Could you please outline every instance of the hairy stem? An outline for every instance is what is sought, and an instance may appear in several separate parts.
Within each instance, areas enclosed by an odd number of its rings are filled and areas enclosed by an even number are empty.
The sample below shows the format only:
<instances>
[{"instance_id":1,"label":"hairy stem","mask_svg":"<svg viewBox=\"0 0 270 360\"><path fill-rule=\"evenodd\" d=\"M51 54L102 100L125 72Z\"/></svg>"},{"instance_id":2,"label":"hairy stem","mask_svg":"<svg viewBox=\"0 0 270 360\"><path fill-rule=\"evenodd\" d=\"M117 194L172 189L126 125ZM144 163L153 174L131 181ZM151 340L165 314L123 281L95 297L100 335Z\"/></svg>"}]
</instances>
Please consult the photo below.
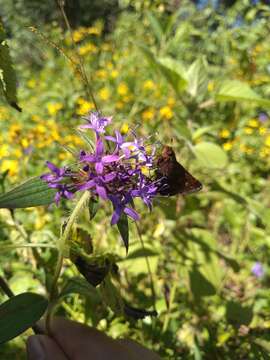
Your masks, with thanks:
<instances>
[{"instance_id":1,"label":"hairy stem","mask_svg":"<svg viewBox=\"0 0 270 360\"><path fill-rule=\"evenodd\" d=\"M58 280L60 276L63 264L64 258L67 254L67 243L70 237L73 226L84 207L87 201L89 200L90 194L88 191L85 191L77 203L68 220L66 226L62 235L59 240L58 245L58 257L57 261L54 275L49 296L49 305L47 310L46 321L46 327L48 334L51 334L51 321L53 314L54 309L57 302L58 291L57 284Z\"/></svg>"}]
</instances>

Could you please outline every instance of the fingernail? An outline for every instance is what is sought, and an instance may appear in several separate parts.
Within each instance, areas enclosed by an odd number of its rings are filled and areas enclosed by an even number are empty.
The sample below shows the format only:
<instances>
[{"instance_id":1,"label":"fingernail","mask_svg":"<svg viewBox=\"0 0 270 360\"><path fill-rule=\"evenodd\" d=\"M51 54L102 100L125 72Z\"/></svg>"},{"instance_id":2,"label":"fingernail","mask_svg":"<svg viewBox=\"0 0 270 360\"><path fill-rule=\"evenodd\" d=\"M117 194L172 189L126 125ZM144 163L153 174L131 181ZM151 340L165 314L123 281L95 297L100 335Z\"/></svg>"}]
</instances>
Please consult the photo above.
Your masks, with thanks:
<instances>
[{"instance_id":1,"label":"fingernail","mask_svg":"<svg viewBox=\"0 0 270 360\"><path fill-rule=\"evenodd\" d=\"M28 359L31 360L45 360L45 353L41 342L38 336L32 336L28 339L27 343L27 347Z\"/></svg>"}]
</instances>

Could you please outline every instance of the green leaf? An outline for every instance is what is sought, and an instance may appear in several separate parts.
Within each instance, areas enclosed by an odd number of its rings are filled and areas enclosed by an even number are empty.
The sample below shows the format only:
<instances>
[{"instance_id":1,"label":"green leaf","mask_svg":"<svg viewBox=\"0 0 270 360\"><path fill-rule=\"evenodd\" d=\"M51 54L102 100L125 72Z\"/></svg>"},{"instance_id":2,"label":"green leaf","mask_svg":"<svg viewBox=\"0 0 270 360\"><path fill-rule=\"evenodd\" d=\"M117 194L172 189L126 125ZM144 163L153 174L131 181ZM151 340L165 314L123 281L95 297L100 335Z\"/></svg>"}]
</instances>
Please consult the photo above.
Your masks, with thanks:
<instances>
[{"instance_id":1,"label":"green leaf","mask_svg":"<svg viewBox=\"0 0 270 360\"><path fill-rule=\"evenodd\" d=\"M91 221L94 218L99 208L99 201L97 197L91 197L89 200L88 206L90 219Z\"/></svg>"},{"instance_id":2,"label":"green leaf","mask_svg":"<svg viewBox=\"0 0 270 360\"><path fill-rule=\"evenodd\" d=\"M26 292L13 297L8 300L0 305L0 343L6 342L14 338L35 324L39 320L46 310L48 302L45 298L37 294Z\"/></svg>"},{"instance_id":3,"label":"green leaf","mask_svg":"<svg viewBox=\"0 0 270 360\"><path fill-rule=\"evenodd\" d=\"M268 352L270 355L270 341L264 340L266 339L258 338L254 340L254 343L258 345Z\"/></svg>"},{"instance_id":4,"label":"green leaf","mask_svg":"<svg viewBox=\"0 0 270 360\"><path fill-rule=\"evenodd\" d=\"M210 296L215 295L216 291L214 287L206 278L201 272L194 267L189 273L190 288L191 288L192 293L196 299L206 296Z\"/></svg>"},{"instance_id":5,"label":"green leaf","mask_svg":"<svg viewBox=\"0 0 270 360\"><path fill-rule=\"evenodd\" d=\"M68 296L70 294L79 294L86 297L90 297L93 302L97 303L97 304L101 302L101 298L99 293L94 286L93 286L87 282L84 278L79 277L75 277L70 279L69 279L63 288L59 296L62 297Z\"/></svg>"},{"instance_id":6,"label":"green leaf","mask_svg":"<svg viewBox=\"0 0 270 360\"><path fill-rule=\"evenodd\" d=\"M251 307L247 306L243 306L243 305L237 302L233 301L229 301L226 305L226 318L228 322L238 327L241 325L249 325L251 321L253 316L253 312Z\"/></svg>"},{"instance_id":7,"label":"green leaf","mask_svg":"<svg viewBox=\"0 0 270 360\"><path fill-rule=\"evenodd\" d=\"M158 256L158 252L155 251L146 247L142 248L140 248L134 251L128 255L126 259L128 260L132 259L143 258L151 256Z\"/></svg>"},{"instance_id":8,"label":"green leaf","mask_svg":"<svg viewBox=\"0 0 270 360\"><path fill-rule=\"evenodd\" d=\"M17 110L21 112L21 108L17 104L17 91L16 76L15 72L13 68L12 61L6 39L6 35L0 18L0 88L9 104Z\"/></svg>"},{"instance_id":9,"label":"green leaf","mask_svg":"<svg viewBox=\"0 0 270 360\"><path fill-rule=\"evenodd\" d=\"M206 92L207 88L208 79L207 76L207 64L206 60L202 57L200 57L191 64L187 72L188 84L187 92L193 97L197 96L202 95Z\"/></svg>"},{"instance_id":10,"label":"green leaf","mask_svg":"<svg viewBox=\"0 0 270 360\"><path fill-rule=\"evenodd\" d=\"M122 213L122 214L118 222L117 223L117 227L121 236L122 239L126 248L126 252L128 252L129 242L129 230L128 219L126 214Z\"/></svg>"},{"instance_id":11,"label":"green leaf","mask_svg":"<svg viewBox=\"0 0 270 360\"><path fill-rule=\"evenodd\" d=\"M161 58L155 59L158 67L160 71L174 89L177 94L180 94L186 88L187 84L186 72L182 64L178 61L177 60L170 57L165 57Z\"/></svg>"},{"instance_id":12,"label":"green leaf","mask_svg":"<svg viewBox=\"0 0 270 360\"><path fill-rule=\"evenodd\" d=\"M201 166L209 168L214 168L219 169L224 168L227 164L228 158L227 160L227 155L223 149L220 146L213 143L207 142L201 142L197 144L193 147L193 149L194 153Z\"/></svg>"},{"instance_id":13,"label":"green leaf","mask_svg":"<svg viewBox=\"0 0 270 360\"><path fill-rule=\"evenodd\" d=\"M119 316L124 314L124 304L119 291L118 290L114 285L111 280L109 276L107 276L100 286L100 290L102 295L102 298L107 306L117 315L119 315Z\"/></svg>"},{"instance_id":14,"label":"green leaf","mask_svg":"<svg viewBox=\"0 0 270 360\"><path fill-rule=\"evenodd\" d=\"M221 101L219 102L234 101L246 101L259 105L266 106L270 106L270 100L267 100L262 98L254 91L253 91L247 83L236 80L227 80L221 84L219 91L216 96L216 100Z\"/></svg>"},{"instance_id":15,"label":"green leaf","mask_svg":"<svg viewBox=\"0 0 270 360\"><path fill-rule=\"evenodd\" d=\"M149 11L147 11L146 14L147 17L154 34L156 38L159 42L161 42L163 35L163 30L161 25L158 20L154 15L154 14Z\"/></svg>"},{"instance_id":16,"label":"green leaf","mask_svg":"<svg viewBox=\"0 0 270 360\"><path fill-rule=\"evenodd\" d=\"M28 180L9 191L5 193L0 195L0 208L11 208L9 209L20 208L34 207L38 206L51 204L54 200L56 190L48 187L47 183L42 180L38 177L28 179Z\"/></svg>"},{"instance_id":17,"label":"green leaf","mask_svg":"<svg viewBox=\"0 0 270 360\"><path fill-rule=\"evenodd\" d=\"M186 88L187 84L186 72L182 64L177 60L170 57L156 58L155 56L149 49L142 45L138 45L146 57L148 61L156 71L159 71L166 79L173 88L178 95Z\"/></svg>"}]
</instances>

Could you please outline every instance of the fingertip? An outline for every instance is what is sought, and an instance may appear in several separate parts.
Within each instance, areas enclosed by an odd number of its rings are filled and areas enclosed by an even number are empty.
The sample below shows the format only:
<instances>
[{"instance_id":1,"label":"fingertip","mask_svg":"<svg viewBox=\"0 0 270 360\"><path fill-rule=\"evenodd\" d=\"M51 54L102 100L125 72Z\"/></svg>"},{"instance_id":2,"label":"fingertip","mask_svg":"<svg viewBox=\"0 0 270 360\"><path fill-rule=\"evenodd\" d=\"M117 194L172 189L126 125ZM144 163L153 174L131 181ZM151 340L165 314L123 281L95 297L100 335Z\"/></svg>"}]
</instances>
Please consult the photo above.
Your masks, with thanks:
<instances>
[{"instance_id":1,"label":"fingertip","mask_svg":"<svg viewBox=\"0 0 270 360\"><path fill-rule=\"evenodd\" d=\"M27 350L27 356L28 360L52 360L50 359L59 360L67 360L67 358L59 346L49 337L45 335L32 335L34 336L30 336L27 340L26 346Z\"/></svg>"}]
</instances>

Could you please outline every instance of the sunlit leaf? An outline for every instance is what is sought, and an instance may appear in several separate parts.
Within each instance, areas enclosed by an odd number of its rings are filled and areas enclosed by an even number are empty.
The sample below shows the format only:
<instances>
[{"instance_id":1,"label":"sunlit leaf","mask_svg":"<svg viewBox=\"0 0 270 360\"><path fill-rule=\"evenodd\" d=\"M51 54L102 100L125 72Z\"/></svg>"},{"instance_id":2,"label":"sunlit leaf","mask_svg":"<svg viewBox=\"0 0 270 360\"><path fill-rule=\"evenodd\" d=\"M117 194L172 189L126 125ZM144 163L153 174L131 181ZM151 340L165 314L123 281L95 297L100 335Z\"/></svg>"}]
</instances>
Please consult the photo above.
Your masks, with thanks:
<instances>
[{"instance_id":1,"label":"sunlit leaf","mask_svg":"<svg viewBox=\"0 0 270 360\"><path fill-rule=\"evenodd\" d=\"M12 209L19 208L25 208L51 204L54 200L56 190L49 188L46 182L42 181L39 177L35 177L28 180L5 193L0 195L0 208L8 208Z\"/></svg>"},{"instance_id":2,"label":"sunlit leaf","mask_svg":"<svg viewBox=\"0 0 270 360\"><path fill-rule=\"evenodd\" d=\"M218 92L216 96L216 100L225 102L228 101L246 101L259 105L266 106L270 106L270 100L264 99L261 97L253 90L250 87L247 83L237 80L227 80L222 83Z\"/></svg>"},{"instance_id":3,"label":"sunlit leaf","mask_svg":"<svg viewBox=\"0 0 270 360\"><path fill-rule=\"evenodd\" d=\"M227 163L228 160L227 155L223 149L218 145L213 143L207 142L200 142L193 147L193 150L196 157L201 166L209 168L213 168L220 169L225 167Z\"/></svg>"}]
</instances>

